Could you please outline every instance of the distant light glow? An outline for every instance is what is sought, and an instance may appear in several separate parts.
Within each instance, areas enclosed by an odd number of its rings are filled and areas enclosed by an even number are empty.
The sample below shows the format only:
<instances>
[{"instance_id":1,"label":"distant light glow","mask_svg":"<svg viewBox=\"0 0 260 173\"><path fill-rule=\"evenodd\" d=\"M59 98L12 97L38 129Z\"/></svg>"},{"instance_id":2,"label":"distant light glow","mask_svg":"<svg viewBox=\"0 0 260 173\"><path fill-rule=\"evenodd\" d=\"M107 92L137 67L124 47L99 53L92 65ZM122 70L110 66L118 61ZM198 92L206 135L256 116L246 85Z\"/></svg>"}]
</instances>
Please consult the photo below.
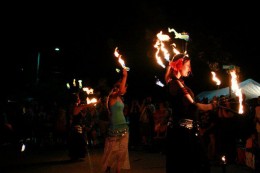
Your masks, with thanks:
<instances>
[{"instance_id":1,"label":"distant light glow","mask_svg":"<svg viewBox=\"0 0 260 173\"><path fill-rule=\"evenodd\" d=\"M75 88L76 84L76 79L73 79L73 85Z\"/></svg>"},{"instance_id":2,"label":"distant light glow","mask_svg":"<svg viewBox=\"0 0 260 173\"><path fill-rule=\"evenodd\" d=\"M80 90L82 87L82 80L78 80Z\"/></svg>"},{"instance_id":3,"label":"distant light glow","mask_svg":"<svg viewBox=\"0 0 260 173\"><path fill-rule=\"evenodd\" d=\"M120 71L120 69L116 68L116 72L119 73Z\"/></svg>"},{"instance_id":4,"label":"distant light glow","mask_svg":"<svg viewBox=\"0 0 260 173\"><path fill-rule=\"evenodd\" d=\"M23 145L22 143L21 152L24 152L26 147L24 143Z\"/></svg>"},{"instance_id":5,"label":"distant light glow","mask_svg":"<svg viewBox=\"0 0 260 173\"><path fill-rule=\"evenodd\" d=\"M164 84L158 79L156 82L157 85L163 87L164 87Z\"/></svg>"},{"instance_id":6,"label":"distant light glow","mask_svg":"<svg viewBox=\"0 0 260 173\"><path fill-rule=\"evenodd\" d=\"M70 84L68 83L66 85L68 90L69 88L70 90Z\"/></svg>"}]
</instances>

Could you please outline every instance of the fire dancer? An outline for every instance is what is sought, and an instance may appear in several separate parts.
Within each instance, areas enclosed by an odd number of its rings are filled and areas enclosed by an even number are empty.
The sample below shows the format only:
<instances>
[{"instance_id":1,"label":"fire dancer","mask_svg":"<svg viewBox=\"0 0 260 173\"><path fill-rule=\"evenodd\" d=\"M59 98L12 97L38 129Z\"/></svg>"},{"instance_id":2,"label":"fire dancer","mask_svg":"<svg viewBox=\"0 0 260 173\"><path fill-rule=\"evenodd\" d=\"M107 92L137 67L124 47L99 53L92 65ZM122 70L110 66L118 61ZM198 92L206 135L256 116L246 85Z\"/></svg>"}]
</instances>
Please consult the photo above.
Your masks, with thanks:
<instances>
[{"instance_id":1,"label":"fire dancer","mask_svg":"<svg viewBox=\"0 0 260 173\"><path fill-rule=\"evenodd\" d=\"M127 86L126 87L127 75L127 69L123 67L122 73L123 71L123 76L121 80L117 82L107 98L107 106L110 113L109 115L110 121L107 137L106 136L104 151L102 159L103 169L106 173L109 173L111 169L115 169L117 173L121 173L121 169L130 169L130 165L128 152L129 130L128 124L125 118L124 113L124 103L122 97L126 92Z\"/></svg>"},{"instance_id":2,"label":"fire dancer","mask_svg":"<svg viewBox=\"0 0 260 173\"><path fill-rule=\"evenodd\" d=\"M191 61L188 55L180 53L174 56L172 61L170 61L166 71L165 76L167 90L169 94L169 100L172 106L173 113L171 118L169 118L167 130L166 145L166 173L180 172L184 173L197 172L203 173L206 172L210 172L210 167L205 150L200 139L198 135L198 128L199 128L197 123L198 119L195 115L198 115L198 110L203 111L209 111L214 109L216 104L208 104L196 103L194 99L194 95L192 91L189 87L184 84L183 78L188 77L191 72Z\"/></svg>"}]
</instances>

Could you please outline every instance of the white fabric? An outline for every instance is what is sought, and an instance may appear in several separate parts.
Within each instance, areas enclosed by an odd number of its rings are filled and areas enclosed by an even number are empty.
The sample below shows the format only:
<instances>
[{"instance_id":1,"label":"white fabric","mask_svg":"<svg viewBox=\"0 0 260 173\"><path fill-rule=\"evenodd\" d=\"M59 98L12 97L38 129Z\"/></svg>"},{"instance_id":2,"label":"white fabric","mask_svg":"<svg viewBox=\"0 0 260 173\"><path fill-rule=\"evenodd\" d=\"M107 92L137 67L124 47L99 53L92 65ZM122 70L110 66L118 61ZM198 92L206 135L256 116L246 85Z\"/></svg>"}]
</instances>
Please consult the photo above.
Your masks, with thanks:
<instances>
[{"instance_id":1,"label":"white fabric","mask_svg":"<svg viewBox=\"0 0 260 173\"><path fill-rule=\"evenodd\" d=\"M256 98L259 96L260 96L260 84L252 79L248 79L244 81L240 83L239 82L239 87L242 91L242 93L246 95L246 100ZM215 96L219 96L218 97L222 95L227 96L229 95L229 87L225 87L217 90L208 91L204 91L198 94L196 97L201 100L202 99L205 97L209 99L207 100L213 100L211 99Z\"/></svg>"}]
</instances>

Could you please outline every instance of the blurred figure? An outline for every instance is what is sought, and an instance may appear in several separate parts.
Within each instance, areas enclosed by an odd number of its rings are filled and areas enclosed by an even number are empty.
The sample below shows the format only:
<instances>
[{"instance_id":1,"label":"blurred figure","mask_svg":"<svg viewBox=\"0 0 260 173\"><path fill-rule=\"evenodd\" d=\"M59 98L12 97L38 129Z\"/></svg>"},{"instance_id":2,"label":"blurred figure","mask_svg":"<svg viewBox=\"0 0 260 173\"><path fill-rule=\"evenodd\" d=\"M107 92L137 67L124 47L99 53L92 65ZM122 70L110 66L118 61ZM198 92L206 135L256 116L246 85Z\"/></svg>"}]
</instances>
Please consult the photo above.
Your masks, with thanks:
<instances>
[{"instance_id":1,"label":"blurred figure","mask_svg":"<svg viewBox=\"0 0 260 173\"><path fill-rule=\"evenodd\" d=\"M136 147L140 144L140 130L139 126L140 110L141 107L138 99L134 98L131 103L130 108L130 122L129 126L130 130L129 142L131 147L135 148Z\"/></svg>"},{"instance_id":2,"label":"blurred figure","mask_svg":"<svg viewBox=\"0 0 260 173\"><path fill-rule=\"evenodd\" d=\"M260 96L258 96L257 100L257 104L255 108L255 123L256 133L257 131L256 135L257 145L259 149L260 147Z\"/></svg>"},{"instance_id":3,"label":"blurred figure","mask_svg":"<svg viewBox=\"0 0 260 173\"><path fill-rule=\"evenodd\" d=\"M25 120L23 116L17 103L15 102L5 102L7 103L3 103L3 105L0 105L1 112L0 115L0 137L1 135L0 141L0 145L7 145L5 146L11 145L13 146L18 144L19 140L24 139L25 135L23 134L25 134L23 129L24 129Z\"/></svg>"},{"instance_id":4,"label":"blurred figure","mask_svg":"<svg viewBox=\"0 0 260 173\"><path fill-rule=\"evenodd\" d=\"M235 100L231 100L222 95L219 99L219 103L218 116L216 131L216 149L218 157L219 158L221 158L224 154L226 157L226 159L228 163L234 163L236 159L236 141L237 137L236 128L235 111L233 111L234 109L231 104L231 103L236 101Z\"/></svg>"},{"instance_id":5,"label":"blurred figure","mask_svg":"<svg viewBox=\"0 0 260 173\"><path fill-rule=\"evenodd\" d=\"M59 105L58 110L57 116L55 120L55 137L56 141L55 142L59 145L65 145L66 143L68 129L66 128L68 127L67 122L67 113L63 105Z\"/></svg>"},{"instance_id":6,"label":"blurred figure","mask_svg":"<svg viewBox=\"0 0 260 173\"><path fill-rule=\"evenodd\" d=\"M106 100L106 98L103 98L99 103L98 105L97 103L96 109L97 107L98 119L99 119L98 122L99 134L100 132L99 137L99 144L103 146L105 142L105 139L109 125L109 113L107 109Z\"/></svg>"},{"instance_id":7,"label":"blurred figure","mask_svg":"<svg viewBox=\"0 0 260 173\"><path fill-rule=\"evenodd\" d=\"M93 147L97 147L98 143L98 133L99 129L98 120L98 114L96 109L93 105L93 107L88 108L86 114L86 125L87 139L88 146Z\"/></svg>"},{"instance_id":8,"label":"blurred figure","mask_svg":"<svg viewBox=\"0 0 260 173\"><path fill-rule=\"evenodd\" d=\"M158 107L154 113L154 117L155 127L154 129L155 133L155 138L158 138L165 137L166 133L167 125L167 119L171 116L171 112L169 108L166 107L167 103L166 103L162 101L161 103L160 101Z\"/></svg>"},{"instance_id":9,"label":"blurred figure","mask_svg":"<svg viewBox=\"0 0 260 173\"><path fill-rule=\"evenodd\" d=\"M87 139L86 122L87 124L86 115L87 111L86 113L88 107L95 106L92 104L81 104L81 101L78 93L74 93L73 96L73 101L71 105L69 113L70 113L70 130L68 140L69 153L69 157L73 160L75 160L86 157L85 156L87 151Z\"/></svg>"},{"instance_id":10,"label":"blurred figure","mask_svg":"<svg viewBox=\"0 0 260 173\"><path fill-rule=\"evenodd\" d=\"M152 102L152 98L151 96L147 96L143 101L142 105L140 109L141 109L140 120L139 118L140 124L140 129L141 141L142 145L147 146L145 145L150 145L154 136L154 126L155 128L154 120L153 116L155 111L155 106Z\"/></svg>"},{"instance_id":11,"label":"blurred figure","mask_svg":"<svg viewBox=\"0 0 260 173\"><path fill-rule=\"evenodd\" d=\"M4 145L15 142L16 138L15 136L15 132L13 126L13 122L10 121L10 117L8 116L6 112L1 112L0 117L0 133L1 137L0 142L1 146L3 143Z\"/></svg>"},{"instance_id":12,"label":"blurred figure","mask_svg":"<svg viewBox=\"0 0 260 173\"><path fill-rule=\"evenodd\" d=\"M260 170L260 163L259 165L260 159L260 96L258 96L257 99L257 105L255 106L254 123L254 129L252 131L251 136L252 142L252 146L253 152L247 154L252 154L253 158L254 159L250 162L253 163L251 167L255 169L256 172L259 172ZM248 160L250 159L245 159Z\"/></svg>"}]
</instances>

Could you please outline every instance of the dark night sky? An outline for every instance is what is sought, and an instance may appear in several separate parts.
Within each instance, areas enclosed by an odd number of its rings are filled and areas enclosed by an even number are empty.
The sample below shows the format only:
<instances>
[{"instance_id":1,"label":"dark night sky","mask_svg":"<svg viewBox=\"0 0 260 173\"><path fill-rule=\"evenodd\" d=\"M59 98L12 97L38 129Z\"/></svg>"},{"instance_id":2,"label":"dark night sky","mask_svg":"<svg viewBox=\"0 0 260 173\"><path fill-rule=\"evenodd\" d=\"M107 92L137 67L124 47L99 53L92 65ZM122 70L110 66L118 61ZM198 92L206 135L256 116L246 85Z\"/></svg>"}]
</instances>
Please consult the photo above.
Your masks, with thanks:
<instances>
[{"instance_id":1,"label":"dark night sky","mask_svg":"<svg viewBox=\"0 0 260 173\"><path fill-rule=\"evenodd\" d=\"M188 53L193 55L193 76L187 80L196 93L206 90L216 89L208 78L210 77L207 56L199 60L199 52L214 52L211 57L224 55L217 52L220 50L231 57L227 63L239 66L241 73L241 80L252 78L260 83L260 77L257 72L258 66L255 61L259 58L258 50L259 44L259 28L257 23L259 14L255 9L257 5L234 4L230 7L222 4L210 4L206 9L207 3L203 7L185 6L185 4L177 5L170 1L146 2L120 4L111 2L104 4L98 2L79 4L74 3L66 4L41 3L35 4L15 4L6 5L6 9L2 16L2 57L2 80L6 81L5 88L10 90L10 85L18 87L23 84L32 83L36 78L36 68L37 52L41 52L40 80L48 80L53 72L62 72L56 76L65 81L70 81L74 78L80 78L88 80L95 85L99 79L106 78L113 83L119 76L115 71L115 67L119 67L113 54L115 47L119 47L119 51L125 57L126 65L130 67L129 78L129 92L140 94L145 90L149 92L160 92L161 88L155 85L155 76L161 77L164 72L155 62L153 45L156 34L161 30L166 31L169 26L180 32L184 31L189 33L191 39ZM53 51L56 46L62 50L58 53ZM222 75L227 75L222 69ZM7 72L3 68L8 68Z\"/></svg>"}]
</instances>

